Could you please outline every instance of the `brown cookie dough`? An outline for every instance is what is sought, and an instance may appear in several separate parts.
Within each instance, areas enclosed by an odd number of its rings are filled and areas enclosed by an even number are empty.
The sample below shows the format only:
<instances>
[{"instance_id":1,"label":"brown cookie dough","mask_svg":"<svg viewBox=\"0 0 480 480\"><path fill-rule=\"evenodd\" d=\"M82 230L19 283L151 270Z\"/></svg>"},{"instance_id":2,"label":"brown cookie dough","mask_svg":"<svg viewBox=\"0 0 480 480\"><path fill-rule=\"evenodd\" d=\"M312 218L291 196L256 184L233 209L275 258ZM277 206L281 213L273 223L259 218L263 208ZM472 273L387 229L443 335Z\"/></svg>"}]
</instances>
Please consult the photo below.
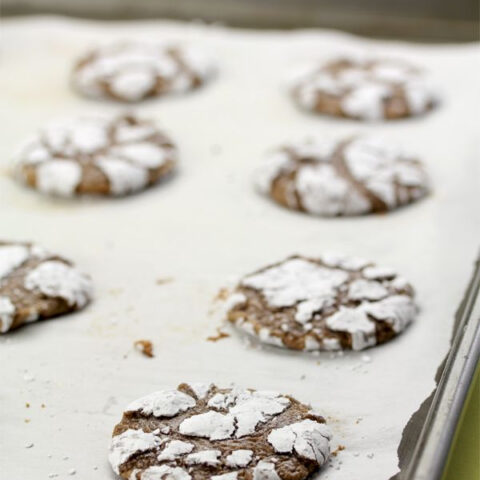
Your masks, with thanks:
<instances>
[{"instance_id":1,"label":"brown cookie dough","mask_svg":"<svg viewBox=\"0 0 480 480\"><path fill-rule=\"evenodd\" d=\"M143 190L171 173L177 160L176 148L170 139L157 128L153 122L141 119L130 114L111 117L88 116L56 121L49 124L23 146L17 156L14 173L21 182L44 193L64 197L85 194L107 195L120 196Z\"/></svg>"},{"instance_id":2,"label":"brown cookie dough","mask_svg":"<svg viewBox=\"0 0 480 480\"><path fill-rule=\"evenodd\" d=\"M330 452L330 434L323 418L292 397L274 392L235 388L221 389L212 384L184 383L175 390L159 391L135 401L128 406L120 423L115 427L110 448L109 459L114 471L126 480L157 480L161 479L184 480L303 480L316 471L328 460Z\"/></svg>"},{"instance_id":3,"label":"brown cookie dough","mask_svg":"<svg viewBox=\"0 0 480 480\"><path fill-rule=\"evenodd\" d=\"M191 46L169 45L162 45L124 42L110 45L89 52L76 63L73 71L72 80L74 88L81 94L87 97L98 98L108 98L119 101L128 102L134 102L150 97L154 97L172 93L183 92L195 89L202 85L212 76L214 69L210 60L201 50Z\"/></svg>"},{"instance_id":4,"label":"brown cookie dough","mask_svg":"<svg viewBox=\"0 0 480 480\"><path fill-rule=\"evenodd\" d=\"M415 293L409 283L392 269L379 267L373 263L360 258L342 256L328 253L317 259L295 256L246 276L240 282L227 302L227 319L243 331L259 338L261 342L285 348L310 351L319 350L361 350L387 341L399 334L415 319L417 309L413 299Z\"/></svg>"},{"instance_id":5,"label":"brown cookie dough","mask_svg":"<svg viewBox=\"0 0 480 480\"><path fill-rule=\"evenodd\" d=\"M396 119L420 115L432 109L439 101L437 94L420 70L402 61L377 59L359 56L344 56L321 65L314 65L300 76L295 82L292 90L293 98L302 108L319 113L368 121L376 121L384 119Z\"/></svg>"},{"instance_id":6,"label":"brown cookie dough","mask_svg":"<svg viewBox=\"0 0 480 480\"><path fill-rule=\"evenodd\" d=\"M89 277L79 272L70 262L35 245L27 243L0 242L0 333L5 333L24 324L78 310L84 307L90 300L92 296L92 285Z\"/></svg>"},{"instance_id":7,"label":"brown cookie dough","mask_svg":"<svg viewBox=\"0 0 480 480\"><path fill-rule=\"evenodd\" d=\"M256 172L256 184L260 192L269 196L285 207L322 216L348 216L375 213L382 213L416 201L429 193L429 179L423 166L415 155L409 154L381 139L371 137L357 137L335 142L319 138L284 146L271 152L264 163Z\"/></svg>"}]
</instances>

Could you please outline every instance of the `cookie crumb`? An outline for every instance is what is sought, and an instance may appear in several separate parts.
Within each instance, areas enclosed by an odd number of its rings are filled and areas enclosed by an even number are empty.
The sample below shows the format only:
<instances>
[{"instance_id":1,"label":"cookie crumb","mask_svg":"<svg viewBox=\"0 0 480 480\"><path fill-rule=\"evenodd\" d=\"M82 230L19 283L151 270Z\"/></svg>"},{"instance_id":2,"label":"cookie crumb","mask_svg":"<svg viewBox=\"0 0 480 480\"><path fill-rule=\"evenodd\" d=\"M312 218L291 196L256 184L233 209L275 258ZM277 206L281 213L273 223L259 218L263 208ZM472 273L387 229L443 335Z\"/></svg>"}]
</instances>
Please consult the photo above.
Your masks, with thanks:
<instances>
[{"instance_id":1,"label":"cookie crumb","mask_svg":"<svg viewBox=\"0 0 480 480\"><path fill-rule=\"evenodd\" d=\"M25 418L24 421L26 423L30 423L30 419L29 418Z\"/></svg>"},{"instance_id":2,"label":"cookie crumb","mask_svg":"<svg viewBox=\"0 0 480 480\"><path fill-rule=\"evenodd\" d=\"M228 289L226 288L221 288L218 292L214 298L214 301L224 301L229 297L230 293Z\"/></svg>"},{"instance_id":3,"label":"cookie crumb","mask_svg":"<svg viewBox=\"0 0 480 480\"><path fill-rule=\"evenodd\" d=\"M30 408L30 403L28 402L26 402L25 405L26 408Z\"/></svg>"},{"instance_id":4,"label":"cookie crumb","mask_svg":"<svg viewBox=\"0 0 480 480\"><path fill-rule=\"evenodd\" d=\"M336 449L332 452L331 453L332 456L336 457L338 454L340 452L344 450L345 450L346 447L343 445L338 445Z\"/></svg>"},{"instance_id":5,"label":"cookie crumb","mask_svg":"<svg viewBox=\"0 0 480 480\"><path fill-rule=\"evenodd\" d=\"M150 358L154 357L153 350L153 345L151 341L147 340L138 340L134 342L134 347L141 353L146 356Z\"/></svg>"},{"instance_id":6,"label":"cookie crumb","mask_svg":"<svg viewBox=\"0 0 480 480\"><path fill-rule=\"evenodd\" d=\"M155 283L158 285L164 285L170 283L174 281L174 278L172 277L160 277L156 279Z\"/></svg>"},{"instance_id":7,"label":"cookie crumb","mask_svg":"<svg viewBox=\"0 0 480 480\"><path fill-rule=\"evenodd\" d=\"M42 403L41 406L42 409L46 408L46 405Z\"/></svg>"},{"instance_id":8,"label":"cookie crumb","mask_svg":"<svg viewBox=\"0 0 480 480\"><path fill-rule=\"evenodd\" d=\"M207 341L214 342L216 342L225 338L231 337L229 336L231 335L227 333L222 331L220 328L217 328L217 335L207 337Z\"/></svg>"}]
</instances>

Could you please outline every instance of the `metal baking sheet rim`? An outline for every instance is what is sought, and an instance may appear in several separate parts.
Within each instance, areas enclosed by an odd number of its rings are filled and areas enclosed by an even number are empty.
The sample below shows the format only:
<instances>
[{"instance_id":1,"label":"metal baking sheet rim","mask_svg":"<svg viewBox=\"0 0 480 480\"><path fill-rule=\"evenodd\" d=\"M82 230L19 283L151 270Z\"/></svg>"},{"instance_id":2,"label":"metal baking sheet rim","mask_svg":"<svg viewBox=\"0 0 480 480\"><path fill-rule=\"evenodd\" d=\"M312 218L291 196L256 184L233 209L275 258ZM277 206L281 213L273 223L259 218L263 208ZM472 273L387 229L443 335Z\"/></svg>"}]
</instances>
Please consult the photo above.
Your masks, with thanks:
<instances>
[{"instance_id":1,"label":"metal baking sheet rim","mask_svg":"<svg viewBox=\"0 0 480 480\"><path fill-rule=\"evenodd\" d=\"M437 480L441 479L453 439L468 392L471 385L480 356L480 253L474 265L474 270L464 297L457 311L453 330L450 350L438 369L436 377L437 386L432 393L412 416L404 430L398 452L401 471L389 480Z\"/></svg>"}]
</instances>

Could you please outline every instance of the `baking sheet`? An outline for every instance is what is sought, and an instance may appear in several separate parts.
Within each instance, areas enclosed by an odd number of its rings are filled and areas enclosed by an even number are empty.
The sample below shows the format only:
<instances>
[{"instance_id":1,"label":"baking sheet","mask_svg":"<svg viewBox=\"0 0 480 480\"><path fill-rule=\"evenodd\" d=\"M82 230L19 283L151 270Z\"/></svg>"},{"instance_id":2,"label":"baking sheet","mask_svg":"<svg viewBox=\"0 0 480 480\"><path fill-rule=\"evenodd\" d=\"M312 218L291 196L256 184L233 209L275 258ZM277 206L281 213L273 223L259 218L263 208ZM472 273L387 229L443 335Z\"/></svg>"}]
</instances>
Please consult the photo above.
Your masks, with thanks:
<instances>
[{"instance_id":1,"label":"baking sheet","mask_svg":"<svg viewBox=\"0 0 480 480\"><path fill-rule=\"evenodd\" d=\"M283 391L317 407L327 416L334 435L332 447L346 447L318 477L322 480L387 479L397 471L397 449L405 423L434 387L434 373L447 351L455 312L467 285L480 238L480 217L477 204L480 181L478 126L479 45L433 46L369 41L330 31L256 32L169 22L99 23L50 18L3 20L2 31L0 92L2 127L0 150L0 231L3 238L36 241L69 257L94 278L97 298L87 310L72 316L28 326L0 338L0 426L1 478L31 480L71 477L68 472L75 468L76 478L92 480L114 478L106 459L111 431L126 404L141 395L185 381L209 381ZM182 159L178 174L169 182L134 197L122 199L51 200L14 184L6 173L13 150L35 128L53 117L82 113L122 111L123 106L78 98L68 87L68 75L73 59L86 48L107 39L130 38L189 40L210 50L220 65L217 79L205 88L190 95L141 103L136 110L157 119L178 143ZM243 274L297 252L314 256L327 249L362 256L396 268L415 285L422 310L417 322L395 341L364 353L300 355L250 346L236 336L214 343L205 340L218 323L219 307L212 301L219 289ZM373 130L421 155L430 170L435 191L429 199L389 215L350 219L320 219L284 210L253 192L250 173L268 147L316 133L337 137ZM445 95L444 105L431 115L414 120L374 125L318 117L298 111L285 93L285 80L294 65L313 57L320 59L343 50L359 49L410 60L428 68ZM150 360L134 351L131 343L143 337L154 341L156 357ZM158 278L172 281L158 285Z\"/></svg>"}]
</instances>

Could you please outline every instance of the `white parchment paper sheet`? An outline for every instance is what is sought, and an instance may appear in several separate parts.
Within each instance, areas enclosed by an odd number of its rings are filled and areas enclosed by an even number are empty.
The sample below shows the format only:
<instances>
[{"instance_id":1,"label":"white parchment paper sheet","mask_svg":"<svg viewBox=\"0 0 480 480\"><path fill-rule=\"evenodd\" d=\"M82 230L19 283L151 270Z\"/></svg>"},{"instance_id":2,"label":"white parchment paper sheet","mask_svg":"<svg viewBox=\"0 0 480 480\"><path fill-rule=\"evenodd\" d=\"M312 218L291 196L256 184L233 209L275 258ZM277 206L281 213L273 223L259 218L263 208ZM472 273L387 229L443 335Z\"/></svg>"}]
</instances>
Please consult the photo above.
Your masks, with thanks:
<instances>
[{"instance_id":1,"label":"white parchment paper sheet","mask_svg":"<svg viewBox=\"0 0 480 480\"><path fill-rule=\"evenodd\" d=\"M432 46L368 41L335 32L259 32L165 22L129 23L98 23L41 18L2 21L0 94L2 118L0 153L0 233L5 239L34 240L68 256L95 279L96 299L85 312L29 326L0 338L0 477L9 480L41 480L55 474L66 479L70 469L76 469L76 478L90 480L114 478L106 459L111 431L126 404L141 395L188 380L237 384L289 393L322 409L334 432L333 446L346 447L319 476L323 480L384 480L397 471L397 448L405 423L434 386L434 372L447 351L454 314L468 280L480 235L478 196L480 186L478 108L479 46ZM218 78L207 87L190 95L144 102L136 110L157 119L180 146L181 166L172 181L137 196L123 199L59 201L46 198L13 183L6 171L17 144L48 119L84 112L120 112L122 105L84 100L69 90L68 77L73 60L87 47L113 38L131 38L188 40L209 49L220 65ZM396 268L416 286L422 310L417 322L397 340L367 352L370 362L362 361L362 354L303 356L249 347L235 336L214 344L204 340L213 331L219 316L209 314L216 291L236 277L296 252L315 256L328 249L362 256ZM250 173L268 147L316 133L337 137L364 131L374 131L420 154L431 171L435 192L429 199L390 215L350 219L321 219L284 210L253 192ZM310 115L296 109L284 91L284 78L296 63L351 48L412 60L428 69L444 93L444 106L424 118L374 125ZM145 338L154 341L156 357L150 360L131 349L134 339ZM171 282L158 286L157 278L173 277Z\"/></svg>"}]
</instances>

